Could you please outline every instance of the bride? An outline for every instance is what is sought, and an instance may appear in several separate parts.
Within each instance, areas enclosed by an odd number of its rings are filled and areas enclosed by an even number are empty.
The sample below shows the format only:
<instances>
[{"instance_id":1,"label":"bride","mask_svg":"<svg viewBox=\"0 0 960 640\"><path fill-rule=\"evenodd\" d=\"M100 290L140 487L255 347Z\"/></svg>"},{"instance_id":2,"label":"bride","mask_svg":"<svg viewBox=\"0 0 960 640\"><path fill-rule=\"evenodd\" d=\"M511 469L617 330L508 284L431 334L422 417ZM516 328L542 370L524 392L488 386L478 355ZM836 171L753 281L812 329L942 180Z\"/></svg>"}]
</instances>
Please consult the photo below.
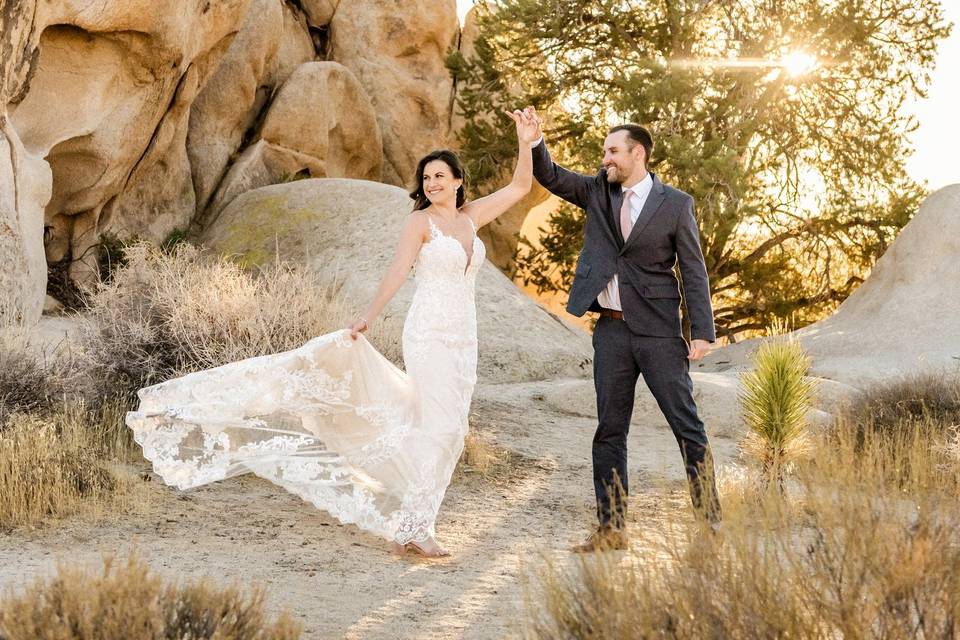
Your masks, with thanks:
<instances>
[{"instance_id":1,"label":"bride","mask_svg":"<svg viewBox=\"0 0 960 640\"><path fill-rule=\"evenodd\" d=\"M532 177L531 148L541 135L539 119L530 110L506 112L515 122L519 146L517 165L511 184L485 197L466 203L463 166L455 154L446 150L434 151L418 162L413 211L402 228L395 256L370 304L346 329L320 336L291 351L251 358L176 378L138 390L139 407L125 416L127 424L163 482L183 490L252 471L338 518L391 541L395 552L411 551L430 558L450 555L434 538L436 516L464 444L477 367L477 330L474 294L476 275L485 258L485 247L475 233L529 193ZM417 287L404 324L402 339L405 373L383 357L362 335L403 284L413 268Z\"/></svg>"}]
</instances>

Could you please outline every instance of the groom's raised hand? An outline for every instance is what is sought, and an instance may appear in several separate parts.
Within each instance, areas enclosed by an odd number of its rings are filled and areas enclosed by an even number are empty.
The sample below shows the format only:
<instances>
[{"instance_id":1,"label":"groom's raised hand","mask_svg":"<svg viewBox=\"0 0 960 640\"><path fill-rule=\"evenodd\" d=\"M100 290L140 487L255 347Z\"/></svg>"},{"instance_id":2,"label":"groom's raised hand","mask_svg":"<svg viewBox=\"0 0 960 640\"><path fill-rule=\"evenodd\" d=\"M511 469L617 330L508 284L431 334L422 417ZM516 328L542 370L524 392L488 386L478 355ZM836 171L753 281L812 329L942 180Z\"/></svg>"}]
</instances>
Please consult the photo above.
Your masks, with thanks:
<instances>
[{"instance_id":1,"label":"groom's raised hand","mask_svg":"<svg viewBox=\"0 0 960 640\"><path fill-rule=\"evenodd\" d=\"M710 349L710 342L702 339L693 339L688 348L688 360L699 360L709 353Z\"/></svg>"}]
</instances>

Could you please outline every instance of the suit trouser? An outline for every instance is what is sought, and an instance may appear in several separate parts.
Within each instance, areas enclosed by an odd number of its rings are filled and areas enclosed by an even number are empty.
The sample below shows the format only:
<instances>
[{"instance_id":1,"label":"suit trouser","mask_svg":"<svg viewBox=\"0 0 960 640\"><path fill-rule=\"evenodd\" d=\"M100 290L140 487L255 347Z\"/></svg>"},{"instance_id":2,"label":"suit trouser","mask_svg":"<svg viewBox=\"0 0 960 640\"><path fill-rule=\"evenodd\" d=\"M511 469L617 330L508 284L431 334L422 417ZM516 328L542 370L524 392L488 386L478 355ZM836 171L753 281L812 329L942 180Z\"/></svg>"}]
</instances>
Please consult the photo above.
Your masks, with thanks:
<instances>
[{"instance_id":1,"label":"suit trouser","mask_svg":"<svg viewBox=\"0 0 960 640\"><path fill-rule=\"evenodd\" d=\"M641 374L677 439L688 480L692 503L697 514L712 522L719 521L721 513L715 485L710 447L703 423L698 416L689 372L688 347L684 338L634 335L623 320L600 316L593 334L594 358L594 373L599 423L593 442L593 468L598 517L601 526L621 527L625 519L628 488L627 457L627 437L633 410L636 383Z\"/></svg>"}]
</instances>

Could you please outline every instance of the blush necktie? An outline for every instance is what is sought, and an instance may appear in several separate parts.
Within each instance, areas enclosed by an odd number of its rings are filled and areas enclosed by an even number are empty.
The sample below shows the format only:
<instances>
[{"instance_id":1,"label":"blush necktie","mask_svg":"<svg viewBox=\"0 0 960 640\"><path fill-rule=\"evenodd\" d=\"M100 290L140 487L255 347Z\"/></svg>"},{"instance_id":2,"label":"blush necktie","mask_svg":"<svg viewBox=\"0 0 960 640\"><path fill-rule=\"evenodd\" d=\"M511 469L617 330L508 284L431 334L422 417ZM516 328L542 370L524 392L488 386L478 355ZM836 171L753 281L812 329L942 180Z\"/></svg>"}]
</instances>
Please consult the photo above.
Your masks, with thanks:
<instances>
[{"instance_id":1,"label":"blush necktie","mask_svg":"<svg viewBox=\"0 0 960 640\"><path fill-rule=\"evenodd\" d=\"M633 226L633 222L631 212L631 200L636 194L631 190L626 190L624 193L624 197L620 213L620 225L623 238L625 243L629 236Z\"/></svg>"}]
</instances>

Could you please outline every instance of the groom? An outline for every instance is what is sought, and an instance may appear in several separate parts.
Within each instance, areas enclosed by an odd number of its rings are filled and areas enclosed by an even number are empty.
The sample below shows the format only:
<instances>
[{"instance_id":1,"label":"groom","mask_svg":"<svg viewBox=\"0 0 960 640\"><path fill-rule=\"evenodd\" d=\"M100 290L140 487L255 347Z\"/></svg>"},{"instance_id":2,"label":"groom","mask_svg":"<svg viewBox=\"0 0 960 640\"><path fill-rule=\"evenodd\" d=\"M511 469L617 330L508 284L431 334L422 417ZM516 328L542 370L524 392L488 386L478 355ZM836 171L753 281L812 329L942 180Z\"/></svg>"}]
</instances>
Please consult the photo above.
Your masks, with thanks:
<instances>
[{"instance_id":1,"label":"groom","mask_svg":"<svg viewBox=\"0 0 960 640\"><path fill-rule=\"evenodd\" d=\"M627 123L611 129L604 143L603 168L593 177L564 169L553 162L542 138L533 151L533 174L545 189L586 211L583 242L566 310L579 318L588 310L600 313L593 335L595 384L599 423L593 442L593 470L599 528L582 544L573 548L577 552L627 548L625 521L628 488L627 439L638 376L642 376L678 441L695 512L716 528L721 514L713 477L709 443L693 397L688 361L702 358L716 339L707 273L700 246L692 196L664 184L646 168L654 144L650 132L642 126ZM691 344L682 336L680 312L681 295L673 269L678 261L691 325Z\"/></svg>"}]
</instances>

